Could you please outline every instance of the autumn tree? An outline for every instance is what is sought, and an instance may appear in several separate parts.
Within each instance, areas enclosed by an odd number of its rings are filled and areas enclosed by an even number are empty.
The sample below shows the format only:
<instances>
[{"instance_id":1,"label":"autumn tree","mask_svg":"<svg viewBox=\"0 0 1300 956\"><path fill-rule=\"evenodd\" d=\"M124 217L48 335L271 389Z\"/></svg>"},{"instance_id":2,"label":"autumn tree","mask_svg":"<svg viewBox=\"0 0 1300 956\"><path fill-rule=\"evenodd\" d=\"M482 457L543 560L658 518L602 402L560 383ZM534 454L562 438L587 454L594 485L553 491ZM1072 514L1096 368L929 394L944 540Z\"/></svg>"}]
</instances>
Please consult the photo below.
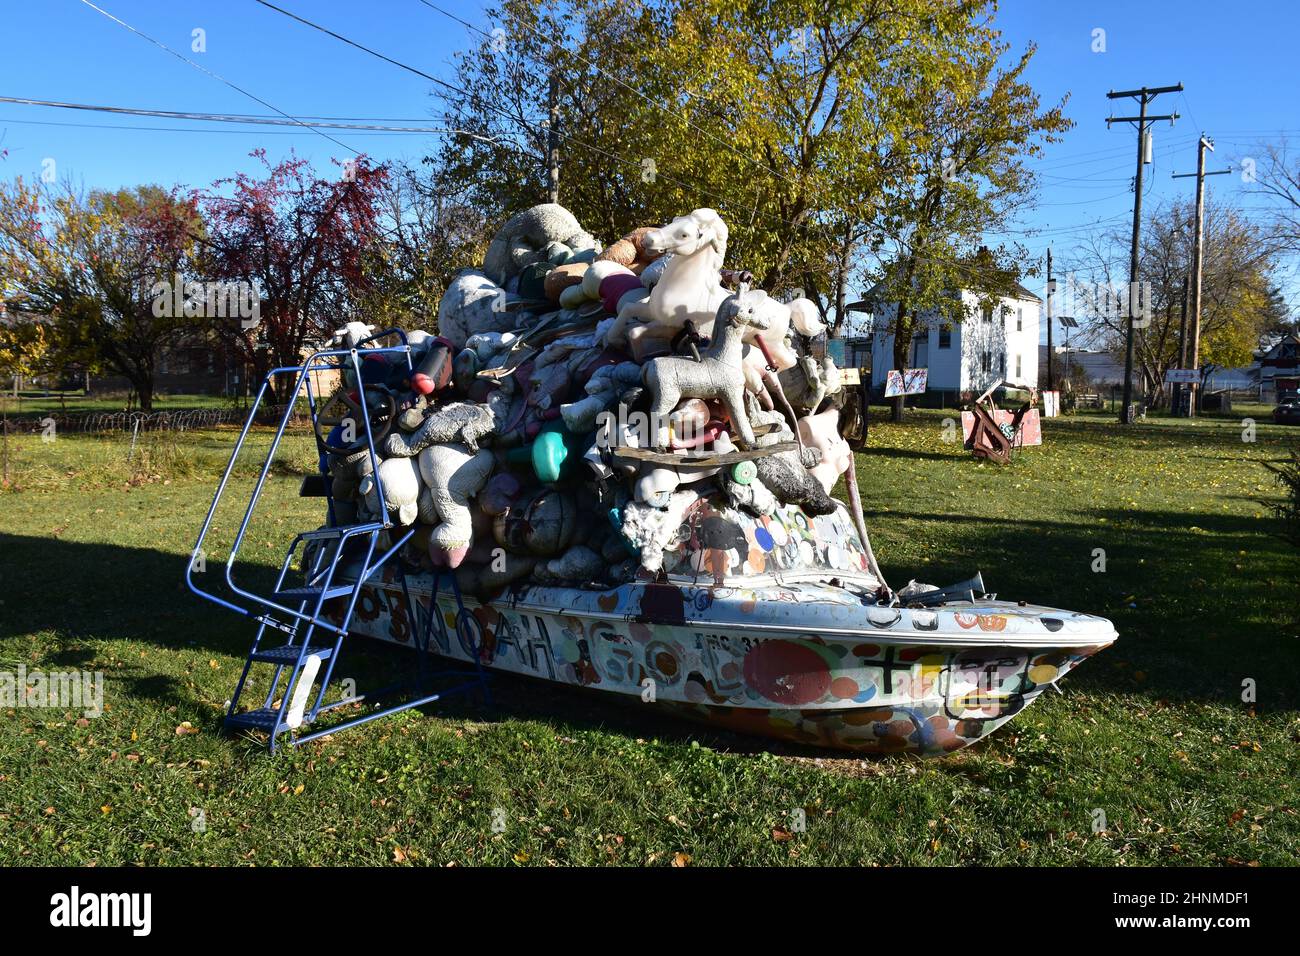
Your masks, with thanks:
<instances>
[{"instance_id":1,"label":"autumn tree","mask_svg":"<svg viewBox=\"0 0 1300 956\"><path fill-rule=\"evenodd\" d=\"M893 174L885 179L881 221L885 263L874 296L878 303L892 303L887 331L894 335L893 367L904 368L912 338L923 317L934 316L948 325L968 318L959 290L974 292L979 311L995 308L999 298L1012 294L1020 280L1024 250L1013 244L989 245L988 237L1000 234L1019 210L1030 202L1037 179L1025 163L1074 124L1063 115L1063 103L1045 109L1024 75L1035 51L1030 46L1009 66L1002 65L1007 48L991 25L980 23L919 70L899 79L909 94L899 99L884 155ZM894 420L902 419L903 398L892 399Z\"/></svg>"},{"instance_id":2,"label":"autumn tree","mask_svg":"<svg viewBox=\"0 0 1300 956\"><path fill-rule=\"evenodd\" d=\"M356 311L367 281L366 258L380 242L379 192L388 179L388 171L361 158L339 162L339 175L328 179L317 174L306 160L293 155L273 164L261 148L251 154L263 168L258 174L241 173L218 181L200 199L208 233L203 244L202 269L211 281L246 283L255 290L258 309L257 324L238 318L219 321L216 328L235 356L252 368L258 380L274 367L299 365L307 346L322 342L330 332L354 318L367 318Z\"/></svg>"},{"instance_id":3,"label":"autumn tree","mask_svg":"<svg viewBox=\"0 0 1300 956\"><path fill-rule=\"evenodd\" d=\"M1268 226L1248 219L1231 207L1208 200L1204 209L1200 365L1203 376L1215 367L1239 367L1249 363L1261 335L1280 322L1273 275L1279 250ZM1155 206L1144 219L1138 274L1144 290L1143 319L1150 323L1134 332L1134 362L1145 384L1145 393L1163 402L1166 372L1180 364L1185 282L1191 282L1194 232L1194 204L1188 200ZM1127 321L1126 303L1131 235L1126 227L1092 232L1081 241L1071 260L1073 312L1085 325L1083 334L1101 347L1122 355Z\"/></svg>"},{"instance_id":4,"label":"autumn tree","mask_svg":"<svg viewBox=\"0 0 1300 956\"><path fill-rule=\"evenodd\" d=\"M967 189L998 164L997 149L1015 151L1032 138L1019 68L1003 83L992 72L996 33L986 23L987 5L938 0L641 0L631 7L606 0L503 0L473 48L458 58L454 88L433 91L445 105L447 123L466 132L448 137L434 161L439 188L465 191L496 223L518 208L546 200L550 89L554 80L560 154L560 200L592 231L609 239L705 205L719 209L729 226L728 264L753 270L770 291L800 290L840 317L850 277L913 210L889 207L903 198L888 187L899 175L912 182L927 175L917 153L945 132L975 127L963 140ZM919 100L953 90L941 130ZM1015 193L1013 177L1004 174L983 197ZM936 235L952 221L935 217L928 235ZM987 108L993 116L981 126L978 114Z\"/></svg>"},{"instance_id":5,"label":"autumn tree","mask_svg":"<svg viewBox=\"0 0 1300 956\"><path fill-rule=\"evenodd\" d=\"M1243 171L1250 189L1255 195L1269 203L1274 239L1292 255L1300 255L1300 153L1284 137L1274 141L1259 144L1262 158L1248 157L1243 160Z\"/></svg>"},{"instance_id":6,"label":"autumn tree","mask_svg":"<svg viewBox=\"0 0 1300 956\"><path fill-rule=\"evenodd\" d=\"M99 363L129 380L143 411L152 410L156 362L162 350L178 336L188 321L184 314L160 314L156 307L158 284L169 284L188 267L201 229L194 196L156 185L83 194L68 184L31 185L20 177L0 184L0 273L4 273L11 307L49 318L50 354L60 357L57 367L72 361Z\"/></svg>"}]
</instances>

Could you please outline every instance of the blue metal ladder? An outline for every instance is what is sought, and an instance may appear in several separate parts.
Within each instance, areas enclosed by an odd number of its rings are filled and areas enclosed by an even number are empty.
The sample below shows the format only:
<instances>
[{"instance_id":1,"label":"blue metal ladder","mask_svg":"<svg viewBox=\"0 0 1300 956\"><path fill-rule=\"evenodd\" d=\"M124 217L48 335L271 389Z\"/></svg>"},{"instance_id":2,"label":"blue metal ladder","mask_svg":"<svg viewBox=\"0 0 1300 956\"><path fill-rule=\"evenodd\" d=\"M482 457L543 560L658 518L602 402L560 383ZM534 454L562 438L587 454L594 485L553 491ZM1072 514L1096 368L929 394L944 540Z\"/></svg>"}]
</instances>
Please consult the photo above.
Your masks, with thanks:
<instances>
[{"instance_id":1,"label":"blue metal ladder","mask_svg":"<svg viewBox=\"0 0 1300 956\"><path fill-rule=\"evenodd\" d=\"M267 732L272 753L285 732L293 746L398 712L425 705L450 694L477 688L491 701L475 635L454 574L437 574L424 627L420 627L400 558L394 561L417 656L415 697L308 733L296 733L328 711L387 693L391 688L326 703L325 697L362 589L411 537L415 529L398 529L389 518L382 487L377 479L378 463L358 351L363 344L392 335L400 336L401 346L364 349L364 355L402 354L411 368L411 351L401 330L392 329L372 335L350 349L317 350L303 365L274 368L265 377L218 486L186 570L186 583L193 593L255 621L259 625L224 720L226 728ZM352 367L357 384L359 415L377 491L381 520L339 525L331 502L329 527L298 533L290 543L271 595L260 595L237 585L232 571L276 453L299 398L304 393L319 443L321 409L312 388L312 372L337 372L344 362ZM285 407L226 562L225 581L234 594L255 606L243 606L200 588L192 578L217 509L263 401L277 376L295 374L295 387ZM472 654L476 672L472 679L437 692L429 692L429 680L450 676L465 677L463 671L429 673L427 652L435 618L439 613L437 597L444 576L457 601L456 631ZM269 689L260 707L244 712L237 710L254 663L273 666ZM301 544L304 583L294 586L287 579ZM341 564L363 554L357 567L338 580ZM340 616L326 616L326 607L339 601L347 601ZM272 635L285 635L284 643L267 647L262 641ZM318 690L308 706L312 688L323 664Z\"/></svg>"}]
</instances>

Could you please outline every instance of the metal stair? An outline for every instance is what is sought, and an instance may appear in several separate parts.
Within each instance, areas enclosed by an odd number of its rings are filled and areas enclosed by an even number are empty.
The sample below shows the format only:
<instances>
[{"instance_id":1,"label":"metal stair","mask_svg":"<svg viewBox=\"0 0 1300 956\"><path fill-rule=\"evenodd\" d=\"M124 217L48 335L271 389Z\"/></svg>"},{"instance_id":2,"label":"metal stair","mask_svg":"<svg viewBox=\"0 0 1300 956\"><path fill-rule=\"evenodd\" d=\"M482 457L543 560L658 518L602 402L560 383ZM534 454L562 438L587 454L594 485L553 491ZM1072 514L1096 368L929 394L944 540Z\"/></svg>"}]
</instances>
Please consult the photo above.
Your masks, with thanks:
<instances>
[{"instance_id":1,"label":"metal stair","mask_svg":"<svg viewBox=\"0 0 1300 956\"><path fill-rule=\"evenodd\" d=\"M438 575L423 628L398 554L415 529L397 527L388 518L381 485L377 488L381 520L338 525L331 501L328 527L298 532L289 545L271 594L259 594L235 583L233 569L278 448L300 395L305 395L317 441L322 450L320 404L313 390L312 375L351 366L357 382L362 382L359 348L367 342L396 334L402 345L362 350L365 355L402 354L411 369L411 351L400 329L377 333L352 349L329 349L316 352L302 365L273 369L264 380L221 479L187 567L186 583L195 594L259 623L224 720L226 729L264 731L272 753L284 733L295 746L399 711L422 706L459 691L479 689L491 700L467 613L453 574ZM361 591L390 559L400 585L418 659L414 686L405 686L407 699L307 733L298 732L332 709L361 703L391 689L326 702L326 697ZM200 588L192 577L219 505L264 398L274 394L273 381L284 375L295 375L295 385L263 463L225 567L225 582L240 604ZM458 609L457 625L474 650L476 671L468 681L431 693L428 682L439 677L466 677L464 671L429 673L428 650L434 616L438 614L437 593L444 576L455 595ZM254 664L274 667L262 706L244 711L238 710ZM366 397L369 386L355 390L373 474L379 467ZM289 582L294 560L302 548L302 582Z\"/></svg>"}]
</instances>

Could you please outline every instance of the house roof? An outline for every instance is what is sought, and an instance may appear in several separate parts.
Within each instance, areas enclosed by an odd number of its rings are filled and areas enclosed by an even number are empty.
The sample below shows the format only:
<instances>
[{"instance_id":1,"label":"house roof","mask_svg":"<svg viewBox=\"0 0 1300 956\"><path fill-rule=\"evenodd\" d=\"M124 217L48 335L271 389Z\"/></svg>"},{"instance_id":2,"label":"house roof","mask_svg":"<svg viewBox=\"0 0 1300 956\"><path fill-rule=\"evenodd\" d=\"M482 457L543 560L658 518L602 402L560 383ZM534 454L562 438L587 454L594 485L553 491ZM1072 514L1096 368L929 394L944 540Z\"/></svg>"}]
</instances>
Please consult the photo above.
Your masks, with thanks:
<instances>
[{"instance_id":1,"label":"house roof","mask_svg":"<svg viewBox=\"0 0 1300 956\"><path fill-rule=\"evenodd\" d=\"M845 311L873 312L878 299L881 283L875 283L863 296L859 301L851 303L845 306ZM1013 284L1015 295L1004 297L1014 299L1018 301L1027 301L1042 302L1041 298L1018 282Z\"/></svg>"}]
</instances>

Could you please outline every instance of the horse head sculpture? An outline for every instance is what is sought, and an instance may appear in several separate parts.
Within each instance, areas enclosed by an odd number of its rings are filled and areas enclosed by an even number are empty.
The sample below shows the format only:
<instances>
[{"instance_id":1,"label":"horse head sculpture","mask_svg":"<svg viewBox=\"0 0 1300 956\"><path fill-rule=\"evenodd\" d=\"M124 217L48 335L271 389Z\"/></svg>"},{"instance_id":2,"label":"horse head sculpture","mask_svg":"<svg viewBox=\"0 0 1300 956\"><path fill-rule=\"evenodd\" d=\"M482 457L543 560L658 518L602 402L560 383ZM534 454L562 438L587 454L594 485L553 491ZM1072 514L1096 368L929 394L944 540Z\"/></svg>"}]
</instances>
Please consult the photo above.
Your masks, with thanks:
<instances>
[{"instance_id":1,"label":"horse head sculpture","mask_svg":"<svg viewBox=\"0 0 1300 956\"><path fill-rule=\"evenodd\" d=\"M728 233L726 225L715 210L708 208L700 208L684 216L678 217L665 226L650 231L643 238L643 245L647 252L658 254L671 253L686 257L691 257L705 247L711 247L720 265L725 255Z\"/></svg>"}]
</instances>

